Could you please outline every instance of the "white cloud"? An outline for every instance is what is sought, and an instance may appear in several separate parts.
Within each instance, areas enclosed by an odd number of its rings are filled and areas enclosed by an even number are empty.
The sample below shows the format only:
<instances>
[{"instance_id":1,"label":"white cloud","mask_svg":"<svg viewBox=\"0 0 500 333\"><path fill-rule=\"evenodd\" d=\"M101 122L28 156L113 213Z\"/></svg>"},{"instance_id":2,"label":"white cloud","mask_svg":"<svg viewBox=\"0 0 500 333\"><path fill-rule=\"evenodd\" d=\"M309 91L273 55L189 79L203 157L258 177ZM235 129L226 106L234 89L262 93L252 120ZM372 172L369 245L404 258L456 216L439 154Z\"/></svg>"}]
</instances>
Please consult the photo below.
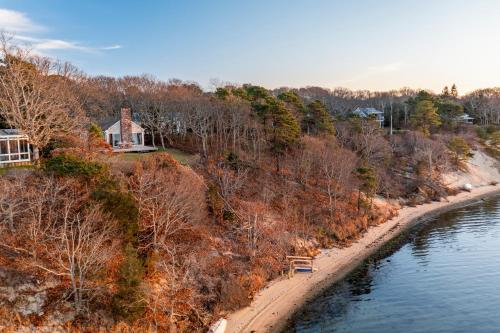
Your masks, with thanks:
<instances>
[{"instance_id":1,"label":"white cloud","mask_svg":"<svg viewBox=\"0 0 500 333\"><path fill-rule=\"evenodd\" d=\"M120 49L123 47L120 45L115 44L115 45L108 46L100 48L103 50L111 50Z\"/></svg>"},{"instance_id":2,"label":"white cloud","mask_svg":"<svg viewBox=\"0 0 500 333\"><path fill-rule=\"evenodd\" d=\"M30 32L41 31L45 28L36 24L24 13L8 9L0 8L0 29L9 32L13 33L20 32Z\"/></svg>"},{"instance_id":3,"label":"white cloud","mask_svg":"<svg viewBox=\"0 0 500 333\"><path fill-rule=\"evenodd\" d=\"M27 43L33 51L42 54L52 51L56 51L69 50L94 53L111 50L120 49L121 45L114 44L112 45L100 47L92 46L87 46L79 42L48 38L38 38L31 35L46 31L46 28L33 22L25 13L7 9L0 8L0 30L8 33L13 34L13 38L21 42Z\"/></svg>"}]
</instances>

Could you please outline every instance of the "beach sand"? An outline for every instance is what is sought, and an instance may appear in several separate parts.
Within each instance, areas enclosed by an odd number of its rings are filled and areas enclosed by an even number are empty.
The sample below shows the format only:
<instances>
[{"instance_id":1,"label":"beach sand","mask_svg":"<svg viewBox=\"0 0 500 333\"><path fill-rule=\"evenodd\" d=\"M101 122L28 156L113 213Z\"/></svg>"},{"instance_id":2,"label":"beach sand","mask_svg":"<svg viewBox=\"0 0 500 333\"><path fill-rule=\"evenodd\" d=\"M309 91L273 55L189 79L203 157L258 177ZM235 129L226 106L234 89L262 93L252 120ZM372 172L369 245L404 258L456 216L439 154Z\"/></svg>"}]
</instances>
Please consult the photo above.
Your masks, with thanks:
<instances>
[{"instance_id":1,"label":"beach sand","mask_svg":"<svg viewBox=\"0 0 500 333\"><path fill-rule=\"evenodd\" d=\"M494 160L481 153L477 153L469 166L469 172L451 175L448 177L451 186L459 187L466 182L471 182L474 188L471 192L462 192L454 196L447 197L439 202L433 202L413 207L405 207L399 210L398 216L380 225L372 227L364 234L362 238L348 247L340 249L325 249L316 257L314 265L320 270L313 273L297 273L292 279L283 278L273 281L258 293L250 305L228 316L226 332L230 333L269 332L280 332L285 326L289 318L309 300L326 288L344 277L355 268L366 258L376 251L379 247L405 230L418 223L440 213L495 194L500 193L500 185L487 185L493 181L500 181L500 176Z\"/></svg>"}]
</instances>

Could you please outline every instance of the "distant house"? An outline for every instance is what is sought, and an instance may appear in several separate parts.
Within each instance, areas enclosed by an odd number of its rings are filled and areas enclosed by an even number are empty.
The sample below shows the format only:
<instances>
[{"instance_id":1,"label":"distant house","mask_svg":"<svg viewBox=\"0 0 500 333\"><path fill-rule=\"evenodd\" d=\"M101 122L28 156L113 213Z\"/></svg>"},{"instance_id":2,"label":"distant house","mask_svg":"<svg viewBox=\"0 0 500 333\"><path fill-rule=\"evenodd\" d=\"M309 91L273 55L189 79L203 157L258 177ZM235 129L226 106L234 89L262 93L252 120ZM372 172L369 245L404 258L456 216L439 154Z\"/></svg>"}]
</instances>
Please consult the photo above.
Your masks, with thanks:
<instances>
[{"instance_id":1,"label":"distant house","mask_svg":"<svg viewBox=\"0 0 500 333\"><path fill-rule=\"evenodd\" d=\"M359 107L352 112L353 114L358 116L361 118L368 118L372 117L378 122L379 122L380 127L382 128L384 123L384 113L372 107L361 108Z\"/></svg>"},{"instance_id":2,"label":"distant house","mask_svg":"<svg viewBox=\"0 0 500 333\"><path fill-rule=\"evenodd\" d=\"M28 136L15 129L0 129L0 167L29 163L31 159L29 139Z\"/></svg>"},{"instance_id":3,"label":"distant house","mask_svg":"<svg viewBox=\"0 0 500 333\"><path fill-rule=\"evenodd\" d=\"M120 113L120 118L99 124L103 131L106 142L111 145L114 152L122 152L147 151L156 150L156 148L147 146L144 143L144 129L137 123L132 120L130 108L126 107L122 107Z\"/></svg>"},{"instance_id":4,"label":"distant house","mask_svg":"<svg viewBox=\"0 0 500 333\"><path fill-rule=\"evenodd\" d=\"M457 122L463 123L466 124L473 124L473 122L474 118L469 115L470 114L465 113L462 115L457 117Z\"/></svg>"}]
</instances>

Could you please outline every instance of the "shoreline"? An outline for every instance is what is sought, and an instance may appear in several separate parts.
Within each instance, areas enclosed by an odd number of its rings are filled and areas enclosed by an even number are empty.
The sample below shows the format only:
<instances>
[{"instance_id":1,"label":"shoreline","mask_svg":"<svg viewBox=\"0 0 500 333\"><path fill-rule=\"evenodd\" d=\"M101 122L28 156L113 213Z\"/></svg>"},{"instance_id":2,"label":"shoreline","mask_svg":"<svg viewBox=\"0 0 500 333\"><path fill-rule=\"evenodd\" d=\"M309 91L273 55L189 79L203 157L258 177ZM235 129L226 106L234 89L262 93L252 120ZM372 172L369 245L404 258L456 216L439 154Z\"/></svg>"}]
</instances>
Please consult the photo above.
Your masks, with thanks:
<instances>
[{"instance_id":1,"label":"shoreline","mask_svg":"<svg viewBox=\"0 0 500 333\"><path fill-rule=\"evenodd\" d=\"M464 206L472 202L500 194L500 185L485 185L474 189L470 192L461 192L454 196L450 196L438 202L433 202L413 207L404 207L398 211L397 216L377 226L372 227L358 240L348 247L339 249L335 248L322 250L316 257L314 266L320 269L312 274L306 273L296 274L292 279L282 278L271 281L269 285L259 291L249 306L232 313L227 318L226 333L250 333L279 332L285 328L290 317L306 303L324 290L343 278L383 245L403 232L418 224L444 212Z\"/></svg>"}]
</instances>

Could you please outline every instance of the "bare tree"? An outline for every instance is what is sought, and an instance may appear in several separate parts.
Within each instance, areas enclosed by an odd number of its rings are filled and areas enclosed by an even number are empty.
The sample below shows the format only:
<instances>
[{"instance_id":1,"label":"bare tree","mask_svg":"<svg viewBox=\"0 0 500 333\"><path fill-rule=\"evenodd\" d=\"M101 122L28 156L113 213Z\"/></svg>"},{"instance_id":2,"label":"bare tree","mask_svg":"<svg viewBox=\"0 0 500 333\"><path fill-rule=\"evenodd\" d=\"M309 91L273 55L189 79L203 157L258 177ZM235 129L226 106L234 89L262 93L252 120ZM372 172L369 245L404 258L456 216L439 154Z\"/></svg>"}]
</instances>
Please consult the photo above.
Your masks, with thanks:
<instances>
[{"instance_id":1,"label":"bare tree","mask_svg":"<svg viewBox=\"0 0 500 333\"><path fill-rule=\"evenodd\" d=\"M1 115L9 125L28 135L30 142L33 146L33 157L36 161L39 157L39 149L47 145L51 140L60 135L65 134L74 135L74 131L82 124L81 120L82 114L79 102L69 87L71 84L69 75L74 73L66 64L56 63L47 58L32 55L24 49L12 45L6 36L2 35L0 39L0 55L2 65L0 69L0 109Z\"/></svg>"},{"instance_id":2,"label":"bare tree","mask_svg":"<svg viewBox=\"0 0 500 333\"><path fill-rule=\"evenodd\" d=\"M71 282L73 301L74 299L75 309L77 313L82 310L85 294L93 290L88 282L88 278L102 269L111 257L113 253L111 245L112 228L110 223L104 220L102 214L97 206L79 213L74 214L73 210L74 200L69 199L64 201L62 222L58 227L53 229L51 237L55 241L56 249L51 256L56 264L57 271L45 268L44 269L54 274L68 276Z\"/></svg>"},{"instance_id":3,"label":"bare tree","mask_svg":"<svg viewBox=\"0 0 500 333\"><path fill-rule=\"evenodd\" d=\"M163 163L169 163L160 157L145 162L137 168L134 176L130 178L129 183L133 194L139 205L141 238L143 246L148 249L158 250L164 247L168 239L180 231L188 229L200 216L204 199L203 194L200 190L201 181L188 171L182 172L183 167L179 166L180 170L165 168Z\"/></svg>"},{"instance_id":4,"label":"bare tree","mask_svg":"<svg viewBox=\"0 0 500 333\"><path fill-rule=\"evenodd\" d=\"M333 146L334 145L325 145L321 152L322 157L317 160L320 162L321 173L325 180L326 184L326 188L329 200L330 217L333 218L333 213L337 206L337 199L346 193L353 179L352 174L358 159L355 154L348 150Z\"/></svg>"}]
</instances>

